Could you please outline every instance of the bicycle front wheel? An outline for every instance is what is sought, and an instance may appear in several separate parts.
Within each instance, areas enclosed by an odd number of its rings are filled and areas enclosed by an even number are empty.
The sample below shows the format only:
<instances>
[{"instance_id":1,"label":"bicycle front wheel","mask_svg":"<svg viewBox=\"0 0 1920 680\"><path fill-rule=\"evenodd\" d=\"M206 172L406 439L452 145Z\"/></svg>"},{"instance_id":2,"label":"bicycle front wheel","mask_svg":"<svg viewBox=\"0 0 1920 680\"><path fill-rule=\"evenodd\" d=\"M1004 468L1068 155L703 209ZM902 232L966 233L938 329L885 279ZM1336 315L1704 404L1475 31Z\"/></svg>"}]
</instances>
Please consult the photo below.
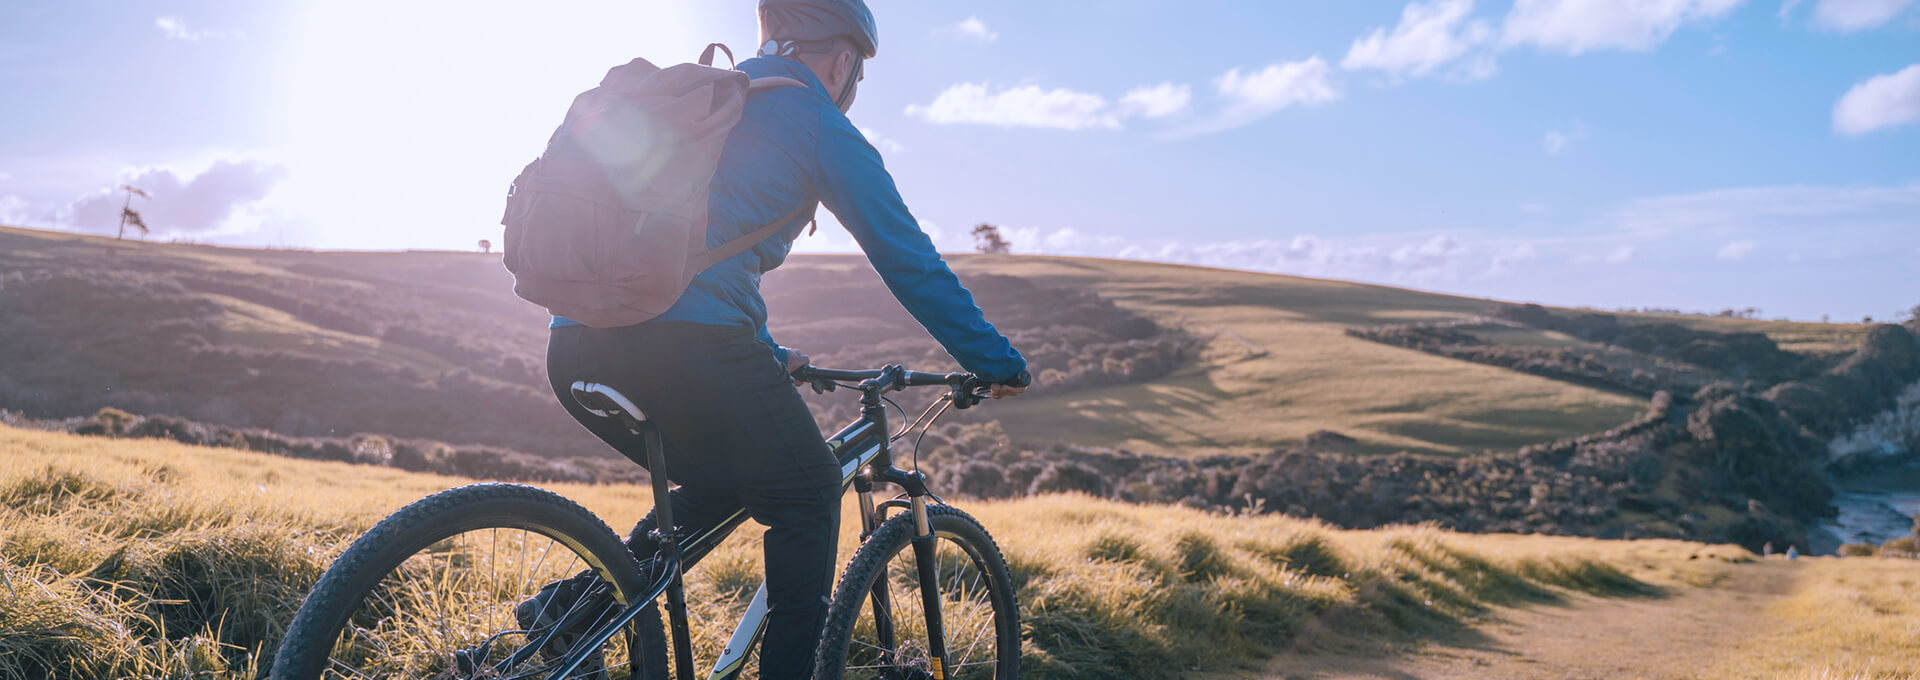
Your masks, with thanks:
<instances>
[{"instance_id":1,"label":"bicycle front wheel","mask_svg":"<svg viewBox=\"0 0 1920 680\"><path fill-rule=\"evenodd\" d=\"M633 557L612 531L590 512L565 498L534 487L509 484L478 484L443 491L409 505L377 524L336 559L297 612L276 655L271 676L274 680L314 680L320 678L548 678L584 635L547 633L566 627L572 632L600 626L633 598L646 596L646 584ZM627 636L617 635L568 677L606 677L612 670L630 666ZM540 649L521 649L537 639L546 642ZM544 588L575 576L565 588Z\"/></svg>"},{"instance_id":2,"label":"bicycle front wheel","mask_svg":"<svg viewBox=\"0 0 1920 680\"><path fill-rule=\"evenodd\" d=\"M915 531L911 515L903 512L886 521L861 547L836 588L816 658L815 680L929 680L938 677L967 680L1015 680L1019 675L1020 629L1014 588L1002 554L984 528L967 514L950 506L929 505L926 512L935 536L936 580L932 583L921 582L912 543ZM947 654L942 675L935 676L922 596L923 587L937 591Z\"/></svg>"}]
</instances>

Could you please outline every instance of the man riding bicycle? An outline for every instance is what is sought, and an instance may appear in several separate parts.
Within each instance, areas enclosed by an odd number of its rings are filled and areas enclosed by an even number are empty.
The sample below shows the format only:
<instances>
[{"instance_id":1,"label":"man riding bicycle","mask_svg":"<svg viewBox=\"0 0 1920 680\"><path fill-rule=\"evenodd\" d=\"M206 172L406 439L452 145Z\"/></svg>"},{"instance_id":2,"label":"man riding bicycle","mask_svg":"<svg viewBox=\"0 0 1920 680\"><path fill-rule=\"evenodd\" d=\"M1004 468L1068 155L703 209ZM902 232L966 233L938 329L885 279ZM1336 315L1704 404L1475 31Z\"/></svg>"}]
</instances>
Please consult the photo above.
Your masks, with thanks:
<instances>
[{"instance_id":1,"label":"man riding bicycle","mask_svg":"<svg viewBox=\"0 0 1920 680\"><path fill-rule=\"evenodd\" d=\"M764 679L807 678L830 595L839 524L842 473L789 374L809 361L804 353L777 345L766 329L767 309L758 289L762 274L781 265L810 215L802 214L766 240L701 272L668 311L649 321L626 327L593 328L556 315L552 320L547 370L559 402L588 430L644 466L642 441L621 424L588 412L569 395L576 379L608 384L629 397L657 427L666 446L667 476L680 485L670 498L676 523L691 528L710 526L740 507L768 528L763 536L770 618L760 655ZM736 239L791 213L795 205L824 204L852 234L895 297L966 370L991 380L994 398L1019 395L1031 381L1025 360L988 321L910 214L877 152L844 114L855 100L865 61L878 51L874 19L862 0L759 0L760 55L737 65L753 78L788 77L805 84L753 95L725 143L709 192L708 246ZM638 536L628 539L641 558L652 556L650 543Z\"/></svg>"}]
</instances>

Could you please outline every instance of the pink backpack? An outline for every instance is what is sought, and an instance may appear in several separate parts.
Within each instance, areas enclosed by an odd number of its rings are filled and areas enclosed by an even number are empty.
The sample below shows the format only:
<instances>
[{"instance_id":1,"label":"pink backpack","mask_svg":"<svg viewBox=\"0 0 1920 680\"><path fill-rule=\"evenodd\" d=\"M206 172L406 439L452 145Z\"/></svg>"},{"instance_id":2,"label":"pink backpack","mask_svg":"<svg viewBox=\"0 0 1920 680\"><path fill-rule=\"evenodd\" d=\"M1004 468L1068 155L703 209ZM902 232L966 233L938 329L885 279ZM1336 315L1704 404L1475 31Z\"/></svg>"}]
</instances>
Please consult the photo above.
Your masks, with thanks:
<instances>
[{"instance_id":1,"label":"pink backpack","mask_svg":"<svg viewBox=\"0 0 1920 680\"><path fill-rule=\"evenodd\" d=\"M754 79L739 71L712 67L715 44L708 47L698 62L660 68L641 58L611 69L599 86L577 96L541 156L526 166L510 188L505 213L504 264L515 277L515 293L553 313L596 328L635 325L665 312L678 299L696 274L761 242L815 207L809 203L760 229L710 250L706 248L709 188L728 134L739 121L750 93L805 84L784 76Z\"/></svg>"}]
</instances>

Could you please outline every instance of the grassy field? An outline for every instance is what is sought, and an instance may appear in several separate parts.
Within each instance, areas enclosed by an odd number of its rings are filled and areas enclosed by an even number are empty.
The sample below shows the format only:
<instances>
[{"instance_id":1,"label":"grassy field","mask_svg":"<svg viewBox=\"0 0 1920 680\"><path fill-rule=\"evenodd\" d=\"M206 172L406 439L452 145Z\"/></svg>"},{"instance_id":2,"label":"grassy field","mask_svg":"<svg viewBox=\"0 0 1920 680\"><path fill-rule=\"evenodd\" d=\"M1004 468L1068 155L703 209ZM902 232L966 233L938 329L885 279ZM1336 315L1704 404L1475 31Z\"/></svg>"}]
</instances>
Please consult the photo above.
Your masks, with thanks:
<instances>
[{"instance_id":1,"label":"grassy field","mask_svg":"<svg viewBox=\"0 0 1920 680\"><path fill-rule=\"evenodd\" d=\"M1231 517L1176 508L1129 506L1067 495L966 505L1002 543L1021 587L1029 678L1172 678L1194 670L1249 674L1270 651L1285 645L1339 645L1361 640L1410 642L1460 629L1492 606L1554 601L1569 592L1637 596L1710 578L1713 570L1751 558L1741 549L1665 541L1607 542L1561 538L1454 534L1421 527L1349 532L1284 517ZM0 427L0 568L15 596L0 601L0 677L33 677L37 668L67 677L184 676L196 668L214 677L244 676L273 645L285 620L333 553L379 518L408 501L467 480L152 441L106 440ZM742 603L727 585L758 572L758 538L742 533L693 572L700 653L711 659L726 633L710 622L730 622ZM617 527L630 525L649 505L644 489L627 486L553 485Z\"/></svg>"},{"instance_id":2,"label":"grassy field","mask_svg":"<svg viewBox=\"0 0 1920 680\"><path fill-rule=\"evenodd\" d=\"M1824 558L1809 561L1801 569L1799 587L1787 598L1774 604L1769 613L1774 622L1763 634L1743 643L1729 654L1726 665L1706 677L1728 679L1763 677L1820 680L1844 678L1883 678L1905 680L1920 678L1920 647L1914 644L1920 637L1920 562L1908 559L1868 558L1846 559Z\"/></svg>"}]
</instances>

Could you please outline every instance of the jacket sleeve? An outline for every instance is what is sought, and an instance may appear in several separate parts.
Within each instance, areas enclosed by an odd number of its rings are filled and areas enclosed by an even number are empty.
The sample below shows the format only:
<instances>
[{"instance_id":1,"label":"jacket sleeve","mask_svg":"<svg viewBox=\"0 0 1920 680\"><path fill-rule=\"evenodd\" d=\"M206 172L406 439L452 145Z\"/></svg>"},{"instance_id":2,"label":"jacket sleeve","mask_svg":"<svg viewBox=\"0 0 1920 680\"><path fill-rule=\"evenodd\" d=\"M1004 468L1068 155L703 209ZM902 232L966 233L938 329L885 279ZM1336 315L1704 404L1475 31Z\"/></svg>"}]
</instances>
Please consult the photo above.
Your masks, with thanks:
<instances>
[{"instance_id":1,"label":"jacket sleeve","mask_svg":"<svg viewBox=\"0 0 1920 680\"><path fill-rule=\"evenodd\" d=\"M783 367L788 364L789 357L789 351L775 342L771 336L767 326L763 323L758 329L757 334L757 339L771 348Z\"/></svg>"},{"instance_id":2,"label":"jacket sleeve","mask_svg":"<svg viewBox=\"0 0 1920 680\"><path fill-rule=\"evenodd\" d=\"M1028 367L1024 358L984 317L969 291L964 288L911 215L876 150L846 118L835 111L823 117L818 150L819 172L816 185L823 203L849 231L897 300L963 368L991 380L1012 378Z\"/></svg>"}]
</instances>

